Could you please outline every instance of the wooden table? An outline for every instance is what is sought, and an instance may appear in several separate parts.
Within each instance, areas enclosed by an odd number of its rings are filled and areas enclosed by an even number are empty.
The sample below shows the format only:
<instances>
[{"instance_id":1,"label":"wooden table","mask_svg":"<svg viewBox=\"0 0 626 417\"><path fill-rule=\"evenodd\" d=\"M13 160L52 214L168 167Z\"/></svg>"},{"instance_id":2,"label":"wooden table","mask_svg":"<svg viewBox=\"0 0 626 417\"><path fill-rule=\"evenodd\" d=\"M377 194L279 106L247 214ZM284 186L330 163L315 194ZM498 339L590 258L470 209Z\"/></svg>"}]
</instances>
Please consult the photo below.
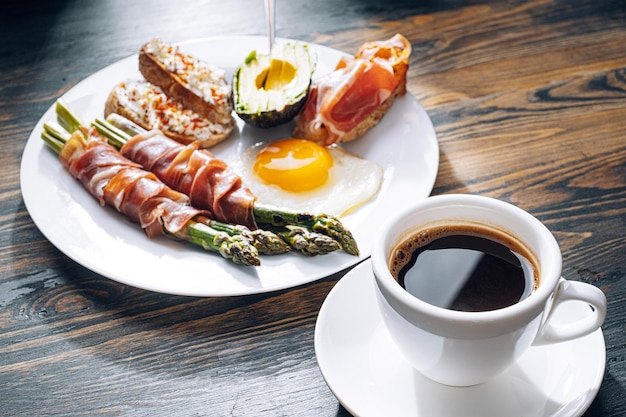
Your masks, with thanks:
<instances>
[{"instance_id":1,"label":"wooden table","mask_svg":"<svg viewBox=\"0 0 626 417\"><path fill-rule=\"evenodd\" d=\"M24 0L1 6L0 83L0 351L0 414L4 416L79 415L348 416L323 380L314 354L314 330L319 307L342 273L297 288L241 297L201 298L167 295L126 286L98 275L67 258L43 237L28 215L20 190L20 162L25 143L36 122L54 101L88 75L137 52L139 45L156 36L171 42L220 35L266 35L263 1L126 1L88 2ZM476 1L332 0L280 2L276 5L277 36L302 39L353 53L363 41L387 38L399 31L414 45L407 87L426 109L435 127L440 145L440 168L432 194L471 193L497 197L528 210L547 224L560 242L564 259L563 277L593 283L606 293L610 307L603 330L606 343L606 371L602 386L585 417L626 415L626 45L626 7L622 1L584 0Z\"/></svg>"}]
</instances>

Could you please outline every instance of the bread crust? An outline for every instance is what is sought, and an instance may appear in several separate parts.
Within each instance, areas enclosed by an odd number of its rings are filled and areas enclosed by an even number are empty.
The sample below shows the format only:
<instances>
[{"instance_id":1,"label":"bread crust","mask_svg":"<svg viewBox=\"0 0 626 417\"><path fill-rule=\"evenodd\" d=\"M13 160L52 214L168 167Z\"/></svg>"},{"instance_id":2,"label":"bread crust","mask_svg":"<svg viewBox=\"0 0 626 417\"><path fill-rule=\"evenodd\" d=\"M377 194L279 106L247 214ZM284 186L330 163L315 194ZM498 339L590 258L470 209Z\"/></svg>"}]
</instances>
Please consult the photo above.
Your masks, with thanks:
<instances>
[{"instance_id":1,"label":"bread crust","mask_svg":"<svg viewBox=\"0 0 626 417\"><path fill-rule=\"evenodd\" d=\"M183 144L188 144L197 140L201 148L210 148L221 142L227 138L235 125L234 119L228 125L221 125L221 133L213 133L207 136L199 131L195 134L184 134L167 128L166 126L152 124L148 121L158 119L158 117L143 117L132 108L124 104L124 99L120 98L120 94L126 86L126 83L120 83L114 87L108 96L105 104L104 113L106 118L114 112L147 130L158 129L162 131L165 135Z\"/></svg>"}]
</instances>

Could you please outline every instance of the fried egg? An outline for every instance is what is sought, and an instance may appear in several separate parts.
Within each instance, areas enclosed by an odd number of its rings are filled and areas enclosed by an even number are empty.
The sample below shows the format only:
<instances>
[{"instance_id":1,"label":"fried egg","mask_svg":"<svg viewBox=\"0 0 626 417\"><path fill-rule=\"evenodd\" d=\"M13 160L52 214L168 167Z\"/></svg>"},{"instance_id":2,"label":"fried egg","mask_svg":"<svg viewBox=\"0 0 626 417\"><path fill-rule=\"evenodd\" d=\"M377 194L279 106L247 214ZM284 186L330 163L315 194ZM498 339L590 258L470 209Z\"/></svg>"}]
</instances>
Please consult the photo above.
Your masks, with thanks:
<instances>
[{"instance_id":1,"label":"fried egg","mask_svg":"<svg viewBox=\"0 0 626 417\"><path fill-rule=\"evenodd\" d=\"M237 161L232 165L242 178L244 182L256 196L259 202L292 210L341 216L348 214L374 197L380 189L383 177L383 169L379 165L349 152L338 146L324 147L308 140L291 138L268 143L259 143L245 150Z\"/></svg>"}]
</instances>

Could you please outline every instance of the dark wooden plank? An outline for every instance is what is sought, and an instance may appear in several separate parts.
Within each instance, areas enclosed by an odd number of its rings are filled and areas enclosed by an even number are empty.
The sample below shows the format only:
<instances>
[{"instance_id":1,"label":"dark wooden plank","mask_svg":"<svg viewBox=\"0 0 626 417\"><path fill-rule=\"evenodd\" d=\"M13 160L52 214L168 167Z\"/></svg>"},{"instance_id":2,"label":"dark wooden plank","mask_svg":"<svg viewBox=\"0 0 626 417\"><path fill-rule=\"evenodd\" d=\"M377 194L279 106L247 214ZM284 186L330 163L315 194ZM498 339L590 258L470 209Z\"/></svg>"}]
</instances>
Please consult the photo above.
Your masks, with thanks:
<instances>
[{"instance_id":1,"label":"dark wooden plank","mask_svg":"<svg viewBox=\"0 0 626 417\"><path fill-rule=\"evenodd\" d=\"M256 415L348 416L322 380L315 358L312 335L320 305L341 274L291 290L243 297L199 298L163 295L132 288L101 277L66 258L44 238L29 218L19 188L20 157L29 133L43 112L60 96L93 72L134 53L143 42L156 35L170 41L225 35L265 35L264 9L262 0L221 1L81 2L28 0L0 6L0 147L0 415ZM441 147L440 169L433 194L461 192L494 196L521 206L545 222L561 243L565 278L586 281L603 288L609 300L609 313L604 328L607 350L607 368L601 390L585 417L626 415L626 223L626 8L622 1L436 1L321 0L314 2L277 2L277 35L313 41L353 53L362 42L404 33L413 43L408 89L423 103L435 126Z\"/></svg>"}]
</instances>

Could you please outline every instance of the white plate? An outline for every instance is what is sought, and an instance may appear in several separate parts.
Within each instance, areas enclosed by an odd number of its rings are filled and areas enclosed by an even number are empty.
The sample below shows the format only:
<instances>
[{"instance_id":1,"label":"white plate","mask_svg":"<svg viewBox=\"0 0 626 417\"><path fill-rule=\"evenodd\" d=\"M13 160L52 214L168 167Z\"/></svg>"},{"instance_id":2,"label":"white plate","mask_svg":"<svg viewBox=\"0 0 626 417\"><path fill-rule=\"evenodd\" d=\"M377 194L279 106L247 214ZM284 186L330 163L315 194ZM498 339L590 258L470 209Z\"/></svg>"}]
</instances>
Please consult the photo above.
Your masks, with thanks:
<instances>
[{"instance_id":1,"label":"white plate","mask_svg":"<svg viewBox=\"0 0 626 417\"><path fill-rule=\"evenodd\" d=\"M196 296L225 296L258 293L287 288L313 281L349 267L368 256L380 222L395 208L429 195L436 177L439 160L438 144L431 121L415 98L408 94L396 102L382 121L363 137L345 146L348 150L382 165L385 173L382 187L376 199L342 220L353 233L361 251L359 258L339 252L311 259L296 253L262 258L262 266L256 268L237 266L219 256L164 238L149 240L140 228L109 207L103 207L65 171L52 151L46 147L40 136L44 121L55 119L54 106L47 110L31 133L22 156L21 171L21 187L25 204L34 222L47 239L70 258L93 271L122 283L159 292ZM62 96L85 121L102 115L106 97L115 84L128 78L140 78L136 54L107 67L82 81ZM267 39L263 37L223 37L184 42L180 48L226 70L228 79L251 51L267 49ZM251 128L238 119L238 127L229 139L211 150L225 160L235 157L257 141L290 137L291 124L267 130ZM342 52L314 44L319 57L316 76L332 71Z\"/></svg>"},{"instance_id":2,"label":"white plate","mask_svg":"<svg viewBox=\"0 0 626 417\"><path fill-rule=\"evenodd\" d=\"M573 341L539 347L531 347L514 366L493 380L481 385L463 388L441 385L426 378L410 367L394 344L382 322L376 302L371 262L367 260L353 269L336 284L321 307L315 330L315 350L318 363L325 381L343 406L355 416L365 416L485 417L521 416L530 417L573 417L582 415L596 396L604 375L606 356L604 338L601 330ZM585 314L585 306L578 303L566 303L555 313L555 319Z\"/></svg>"}]
</instances>

